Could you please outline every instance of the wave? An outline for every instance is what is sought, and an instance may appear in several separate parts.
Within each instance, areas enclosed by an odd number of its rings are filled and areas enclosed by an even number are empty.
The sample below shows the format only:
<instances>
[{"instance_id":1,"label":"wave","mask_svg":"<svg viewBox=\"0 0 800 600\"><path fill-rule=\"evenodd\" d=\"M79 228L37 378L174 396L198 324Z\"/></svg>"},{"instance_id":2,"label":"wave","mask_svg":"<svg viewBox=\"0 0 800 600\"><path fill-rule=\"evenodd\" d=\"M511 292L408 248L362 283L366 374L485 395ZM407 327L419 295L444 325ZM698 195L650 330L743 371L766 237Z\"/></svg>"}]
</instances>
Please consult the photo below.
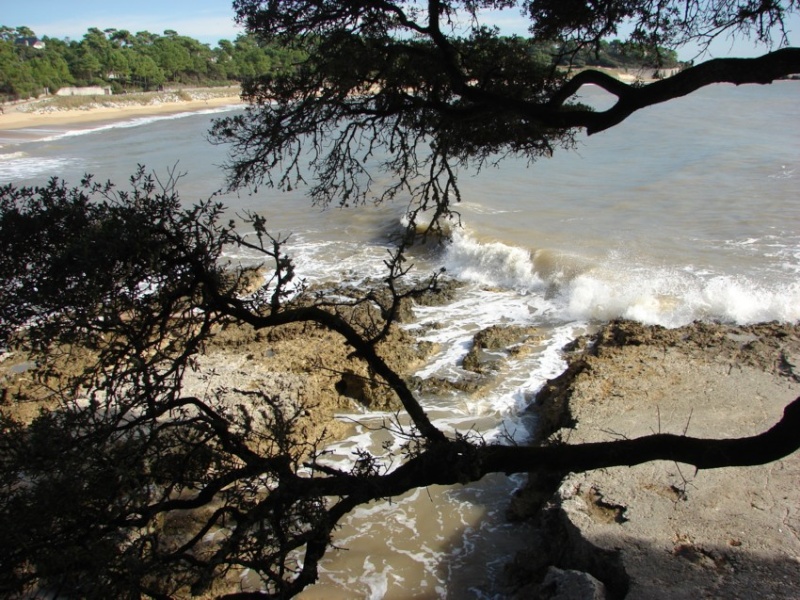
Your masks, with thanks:
<instances>
[{"instance_id":1,"label":"wave","mask_svg":"<svg viewBox=\"0 0 800 600\"><path fill-rule=\"evenodd\" d=\"M770 321L793 322L800 319L800 283L761 283L744 276L722 275L665 269L632 269L627 272L617 269L612 273L600 271L579 275L561 291L565 315L574 319L608 320L616 318L627 318L646 324L677 328L697 320L715 320L743 325Z\"/></svg>"},{"instance_id":2,"label":"wave","mask_svg":"<svg viewBox=\"0 0 800 600\"><path fill-rule=\"evenodd\" d=\"M481 243L462 230L458 230L453 233L451 242L444 254L444 265L448 272L462 280L485 286L506 288L524 291L542 290L544 283L535 273L534 262L528 250L498 242Z\"/></svg>"},{"instance_id":3,"label":"wave","mask_svg":"<svg viewBox=\"0 0 800 600\"><path fill-rule=\"evenodd\" d=\"M292 259L299 280L303 280L309 285L322 285L334 283L341 286L357 288L385 278L387 273L386 260L391 247L354 241L308 240L301 233L292 237L282 250ZM250 266L264 264L266 277L271 275L272 262L267 256L254 250L230 247L223 252L223 259L236 264Z\"/></svg>"},{"instance_id":4,"label":"wave","mask_svg":"<svg viewBox=\"0 0 800 600\"><path fill-rule=\"evenodd\" d=\"M28 156L26 152L16 151L18 152L4 153L0 153L0 161L12 160L16 160L24 158Z\"/></svg>"},{"instance_id":5,"label":"wave","mask_svg":"<svg viewBox=\"0 0 800 600\"><path fill-rule=\"evenodd\" d=\"M82 163L79 159L66 157L56 158L48 158L32 157L22 152L17 152L7 155L2 155L4 160L0 160L0 181L15 181L36 178L44 174L51 175L62 172L62 170Z\"/></svg>"},{"instance_id":6,"label":"wave","mask_svg":"<svg viewBox=\"0 0 800 600\"><path fill-rule=\"evenodd\" d=\"M67 130L42 138L36 141L49 142L66 138L93 134L114 129L124 129L138 127L162 121L169 121L181 119L197 115L203 115L216 114L235 110L241 108L241 105L235 104L220 107L166 114L132 118L99 125Z\"/></svg>"},{"instance_id":7,"label":"wave","mask_svg":"<svg viewBox=\"0 0 800 600\"><path fill-rule=\"evenodd\" d=\"M800 284L795 277L798 251L781 243L770 247L773 272L751 270L747 273L727 273L712 267L697 268L690 264L681 264L663 265L628 252L609 249L604 256L588 256L540 248L533 250L496 241L480 241L466 229L455 229L443 252L425 258L415 274L424 277L429 270L444 266L448 275L470 285L443 311L421 308L419 314L422 323L438 321L437 329L426 334L424 339L444 345L448 350L419 375L429 375L457 364L469 348L469 338L475 327L486 327L497 322L553 325L626 318L650 325L677 327L699 320L713 320L741 324L771 321L790 322L800 320ZM306 239L301 235L296 237L288 250L295 260L298 274L310 283L336 282L340 284L360 286L386 276L387 246L363 242L327 241ZM758 240L748 238L737 245L752 248Z\"/></svg>"},{"instance_id":8,"label":"wave","mask_svg":"<svg viewBox=\"0 0 800 600\"><path fill-rule=\"evenodd\" d=\"M716 320L741 324L771 321L792 322L800 320L800 283L792 279L717 273L712 270L696 270L690 265L658 266L625 254L610 252L602 259L577 256L540 249L533 251L497 242L480 242L466 233L456 233L443 259L450 275L479 286L503 288L526 294L543 295L546 301L541 311L556 321L605 321L620 317L668 327L678 327L696 320Z\"/></svg>"}]
</instances>

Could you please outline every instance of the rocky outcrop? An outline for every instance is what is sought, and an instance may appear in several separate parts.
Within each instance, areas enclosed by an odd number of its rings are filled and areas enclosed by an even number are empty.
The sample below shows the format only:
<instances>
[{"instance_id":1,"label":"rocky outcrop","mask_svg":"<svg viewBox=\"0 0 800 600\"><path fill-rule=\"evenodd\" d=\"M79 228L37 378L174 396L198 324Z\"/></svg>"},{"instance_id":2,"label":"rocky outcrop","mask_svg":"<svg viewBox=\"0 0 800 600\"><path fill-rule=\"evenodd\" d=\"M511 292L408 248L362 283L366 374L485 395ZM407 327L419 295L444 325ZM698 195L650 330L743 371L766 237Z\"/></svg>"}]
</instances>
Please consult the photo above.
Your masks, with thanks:
<instances>
[{"instance_id":1,"label":"rocky outcrop","mask_svg":"<svg viewBox=\"0 0 800 600\"><path fill-rule=\"evenodd\" d=\"M542 338L536 337L537 327L495 325L482 330L475 334L471 348L463 360L462 366L466 370L481 374L487 373L498 369L501 358L522 352L526 344Z\"/></svg>"},{"instance_id":2,"label":"rocky outcrop","mask_svg":"<svg viewBox=\"0 0 800 600\"><path fill-rule=\"evenodd\" d=\"M401 405L392 390L369 370L365 363L352 355L352 350L339 335L312 325L295 324L259 332L248 327L230 326L217 332L204 354L196 358L197 369L187 376L184 383L184 392L194 394L225 390L226 402L237 404L243 402L242 394L237 394L237 390L263 392L288 408L308 412L308 418L303 424L311 438L324 432L333 439L345 434L349 426L335 420L335 413L363 410L398 410ZM379 344L379 354L400 373L408 373L420 364L426 350L417 346L409 334L398 328L393 328L387 338Z\"/></svg>"},{"instance_id":3,"label":"rocky outcrop","mask_svg":"<svg viewBox=\"0 0 800 600\"><path fill-rule=\"evenodd\" d=\"M529 484L515 500L514 515L536 518L545 541L537 542L552 557L548 566L587 572L604 583L610 597L645 599L756 597L795 598L800 569L800 457L796 454L766 466L695 472L694 468L666 461L567 476L559 485L533 474ZM565 373L545 385L531 408L541 414L540 431L544 443L578 443L637 437L661 431L710 438L742 437L766 430L779 419L785 406L800 394L800 325L767 324L741 327L699 323L673 330L621 321L607 325L595 335L577 341L568 348L569 366ZM580 567L586 547L599 555L617 551L624 578ZM553 540L565 540L565 530L546 526L547 514L554 511L566 522L567 540L577 535L589 545L567 544L581 549L552 554ZM537 564L525 586L536 586L538 597L551 598L544 585L548 570L528 556L519 556L514 566ZM625 578L630 582L622 595L618 582Z\"/></svg>"}]
</instances>

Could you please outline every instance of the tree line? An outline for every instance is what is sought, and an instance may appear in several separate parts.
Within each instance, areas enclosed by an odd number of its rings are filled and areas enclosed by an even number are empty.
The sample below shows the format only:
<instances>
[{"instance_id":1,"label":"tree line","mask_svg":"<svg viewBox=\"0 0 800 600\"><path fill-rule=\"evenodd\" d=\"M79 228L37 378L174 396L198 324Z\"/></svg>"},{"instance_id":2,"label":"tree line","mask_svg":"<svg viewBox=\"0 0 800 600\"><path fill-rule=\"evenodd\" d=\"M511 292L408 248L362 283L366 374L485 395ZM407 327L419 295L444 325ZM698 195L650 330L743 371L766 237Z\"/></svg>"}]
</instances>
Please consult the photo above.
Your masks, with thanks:
<instances>
[{"instance_id":1,"label":"tree line","mask_svg":"<svg viewBox=\"0 0 800 600\"><path fill-rule=\"evenodd\" d=\"M58 39L45 36L39 39L31 28L0 26L0 99L11 100L24 99L55 92L62 87L97 85L111 88L114 93L154 90L165 84L218 85L241 81L259 74L281 72L301 60L304 52L261 43L252 35L239 35L234 41L220 40L215 48L172 30L166 30L161 35L144 31L133 33L127 30L90 28L80 40Z\"/></svg>"},{"instance_id":2,"label":"tree line","mask_svg":"<svg viewBox=\"0 0 800 600\"><path fill-rule=\"evenodd\" d=\"M554 51L563 55L560 61L561 65L568 65L572 68L595 67L618 69L636 69L646 67L651 67L661 69L670 69L682 66L676 50L663 47L659 47L654 50L640 43L624 42L618 39L611 40L599 40L595 45L583 46L574 43L564 44Z\"/></svg>"},{"instance_id":3,"label":"tree line","mask_svg":"<svg viewBox=\"0 0 800 600\"><path fill-rule=\"evenodd\" d=\"M107 29L89 28L80 41L45 37L39 40L33 30L25 26L15 27L0 26L0 100L19 100L55 92L62 87L98 85L111 88L114 93L154 90L166 84L215 85L243 81L257 76L285 71L302 60L307 52L298 48L289 49L276 43L266 43L249 34L241 34L233 41L222 39L215 48L172 30L166 30L160 35L145 31L134 33L124 29ZM600 40L595 47L574 46L569 44L542 42L530 43L527 49L540 63L574 67L635 68L652 65L667 68L679 66L675 50L661 49L655 53L648 53L643 46L615 41ZM42 43L33 45L35 39Z\"/></svg>"}]
</instances>

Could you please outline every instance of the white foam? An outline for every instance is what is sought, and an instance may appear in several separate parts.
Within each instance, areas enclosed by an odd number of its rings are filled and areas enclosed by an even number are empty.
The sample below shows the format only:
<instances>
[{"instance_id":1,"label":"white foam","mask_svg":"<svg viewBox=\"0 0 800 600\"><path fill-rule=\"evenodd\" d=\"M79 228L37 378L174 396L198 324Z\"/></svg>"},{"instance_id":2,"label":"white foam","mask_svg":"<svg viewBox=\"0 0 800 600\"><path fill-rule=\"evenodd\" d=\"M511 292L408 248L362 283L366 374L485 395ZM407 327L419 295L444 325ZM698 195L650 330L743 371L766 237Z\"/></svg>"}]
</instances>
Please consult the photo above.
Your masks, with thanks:
<instances>
[{"instance_id":1,"label":"white foam","mask_svg":"<svg viewBox=\"0 0 800 600\"><path fill-rule=\"evenodd\" d=\"M200 115L219 114L217 113L227 112L241 108L241 105L229 105L213 108L160 115L155 115L143 117L138 117L90 127L60 131L49 136L41 138L35 141L50 142L65 138L88 135L115 129L125 129L143 126L162 121L170 121Z\"/></svg>"},{"instance_id":2,"label":"white foam","mask_svg":"<svg viewBox=\"0 0 800 600\"><path fill-rule=\"evenodd\" d=\"M363 574L361 580L363 584L367 586L368 590L368 598L371 600L382 600L385 596L388 589L388 574L391 570L390 566L385 564L383 570L378 570L369 557L366 557L363 565Z\"/></svg>"},{"instance_id":3,"label":"white foam","mask_svg":"<svg viewBox=\"0 0 800 600\"><path fill-rule=\"evenodd\" d=\"M702 301L710 314L721 319L739 324L747 324L775 320L783 322L793 322L800 319L800 282L771 289L751 281L746 278L716 277L706 283L702 289Z\"/></svg>"},{"instance_id":4,"label":"white foam","mask_svg":"<svg viewBox=\"0 0 800 600\"><path fill-rule=\"evenodd\" d=\"M543 288L543 283L534 272L533 263L529 250L497 242L481 243L462 230L457 230L452 237L452 243L448 246L444 259L444 265L449 272L460 279L486 286L494 286L529 291Z\"/></svg>"},{"instance_id":5,"label":"white foam","mask_svg":"<svg viewBox=\"0 0 800 600\"><path fill-rule=\"evenodd\" d=\"M17 152L4 157L13 157L0 161L0 182L5 182L36 178L42 175L56 175L64 169L73 168L82 162L78 159L66 157L56 158L46 158L32 157L22 152Z\"/></svg>"},{"instance_id":6,"label":"white foam","mask_svg":"<svg viewBox=\"0 0 800 600\"><path fill-rule=\"evenodd\" d=\"M632 319L643 323L674 327L682 326L697 320L716 320L744 324L775 320L789 323L800 318L800 284L774 281L769 284L757 282L746 276L714 275L707 272L695 273L688 270L642 269L626 272L619 270L612 273L596 271L580 275L570 282L561 292L566 317L587 320Z\"/></svg>"},{"instance_id":7,"label":"white foam","mask_svg":"<svg viewBox=\"0 0 800 600\"><path fill-rule=\"evenodd\" d=\"M550 304L543 296L534 294L525 294L513 291L485 290L473 287L461 292L458 300L445 306L417 307L415 313L418 321L415 327L417 335L420 340L439 344L442 348L439 354L425 367L415 374L424 379L434 374L459 376L460 372L454 369L470 349L473 335L479 330L497 324L534 324L534 316L543 316L548 312Z\"/></svg>"},{"instance_id":8,"label":"white foam","mask_svg":"<svg viewBox=\"0 0 800 600\"><path fill-rule=\"evenodd\" d=\"M387 269L384 263L388 256L388 247L354 242L310 242L294 241L287 246L286 251L293 258L299 274L310 282L319 283L329 281L341 282L354 287L361 286L367 279L382 279L386 277Z\"/></svg>"},{"instance_id":9,"label":"white foam","mask_svg":"<svg viewBox=\"0 0 800 600\"><path fill-rule=\"evenodd\" d=\"M771 174L768 177L771 179L790 179L794 177L796 169L785 165L781 165L779 172Z\"/></svg>"}]
</instances>

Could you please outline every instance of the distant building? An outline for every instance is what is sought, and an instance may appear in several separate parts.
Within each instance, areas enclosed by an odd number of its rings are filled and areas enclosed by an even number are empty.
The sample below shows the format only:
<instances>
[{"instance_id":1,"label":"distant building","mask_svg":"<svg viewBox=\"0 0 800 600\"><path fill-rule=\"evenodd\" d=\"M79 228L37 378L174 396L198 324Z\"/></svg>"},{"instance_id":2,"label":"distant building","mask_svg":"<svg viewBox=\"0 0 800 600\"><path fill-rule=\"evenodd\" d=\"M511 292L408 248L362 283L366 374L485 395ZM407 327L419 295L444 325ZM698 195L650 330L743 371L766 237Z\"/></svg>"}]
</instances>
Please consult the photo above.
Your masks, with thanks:
<instances>
[{"instance_id":1,"label":"distant building","mask_svg":"<svg viewBox=\"0 0 800 600\"><path fill-rule=\"evenodd\" d=\"M92 86L88 86L84 87L61 87L56 93L57 96L87 96L108 95L112 95L112 91L110 87Z\"/></svg>"},{"instance_id":2,"label":"distant building","mask_svg":"<svg viewBox=\"0 0 800 600\"><path fill-rule=\"evenodd\" d=\"M45 42L42 41L36 37L19 37L15 39L15 44L18 45L30 47L37 49L44 49L46 46Z\"/></svg>"}]
</instances>

